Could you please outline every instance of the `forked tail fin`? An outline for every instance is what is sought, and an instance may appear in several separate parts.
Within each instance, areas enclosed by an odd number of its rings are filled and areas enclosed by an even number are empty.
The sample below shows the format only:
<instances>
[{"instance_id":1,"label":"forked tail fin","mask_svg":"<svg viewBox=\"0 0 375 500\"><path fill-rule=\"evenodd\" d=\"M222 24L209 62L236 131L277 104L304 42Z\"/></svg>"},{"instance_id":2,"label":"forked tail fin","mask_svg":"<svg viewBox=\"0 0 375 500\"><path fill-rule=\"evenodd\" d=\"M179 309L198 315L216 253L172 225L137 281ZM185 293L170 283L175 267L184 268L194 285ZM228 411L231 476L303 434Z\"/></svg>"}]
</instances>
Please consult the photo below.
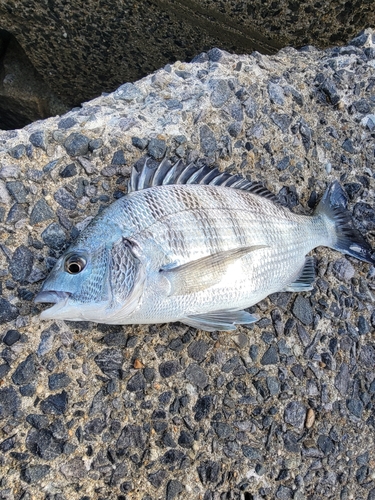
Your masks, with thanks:
<instances>
[{"instance_id":1,"label":"forked tail fin","mask_svg":"<svg viewBox=\"0 0 375 500\"><path fill-rule=\"evenodd\" d=\"M374 251L359 231L354 227L353 220L349 212L346 208L347 200L345 193L338 181L334 181L325 192L320 202L315 211L315 214L322 214L326 215L334 226L335 234L336 238L333 239L332 248L341 252L347 254L374 265L375 259Z\"/></svg>"}]
</instances>

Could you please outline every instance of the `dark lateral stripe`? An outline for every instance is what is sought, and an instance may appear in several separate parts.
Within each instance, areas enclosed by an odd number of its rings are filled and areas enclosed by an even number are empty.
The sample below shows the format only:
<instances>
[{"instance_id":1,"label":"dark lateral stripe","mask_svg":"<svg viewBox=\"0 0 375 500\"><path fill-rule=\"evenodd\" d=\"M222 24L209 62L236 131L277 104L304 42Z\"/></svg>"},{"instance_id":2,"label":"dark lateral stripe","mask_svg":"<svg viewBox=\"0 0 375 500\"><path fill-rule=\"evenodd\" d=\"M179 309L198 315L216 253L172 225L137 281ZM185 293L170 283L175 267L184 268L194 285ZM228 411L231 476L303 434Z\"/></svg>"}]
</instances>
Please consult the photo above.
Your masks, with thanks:
<instances>
[{"instance_id":1,"label":"dark lateral stripe","mask_svg":"<svg viewBox=\"0 0 375 500\"><path fill-rule=\"evenodd\" d=\"M239 218L241 212L237 211L228 210L227 215L231 223L231 227L235 238L237 243L241 246L245 245L247 244L247 240L243 226Z\"/></svg>"},{"instance_id":2,"label":"dark lateral stripe","mask_svg":"<svg viewBox=\"0 0 375 500\"><path fill-rule=\"evenodd\" d=\"M215 253L222 250L221 245L221 239L217 229L217 220L204 210L199 210L201 211L195 213L197 220L198 224L203 232L205 239L206 244L208 249L210 253Z\"/></svg>"}]
</instances>

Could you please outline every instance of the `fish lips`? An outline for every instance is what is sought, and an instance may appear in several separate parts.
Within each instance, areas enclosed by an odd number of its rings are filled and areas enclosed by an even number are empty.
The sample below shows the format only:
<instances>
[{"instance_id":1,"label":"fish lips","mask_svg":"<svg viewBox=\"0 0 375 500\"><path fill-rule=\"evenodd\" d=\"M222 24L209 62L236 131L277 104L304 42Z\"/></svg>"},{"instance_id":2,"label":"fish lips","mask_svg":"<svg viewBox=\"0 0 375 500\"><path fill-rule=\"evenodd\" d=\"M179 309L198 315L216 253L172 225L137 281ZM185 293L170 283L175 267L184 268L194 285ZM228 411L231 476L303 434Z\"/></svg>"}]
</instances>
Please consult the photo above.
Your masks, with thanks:
<instances>
[{"instance_id":1,"label":"fish lips","mask_svg":"<svg viewBox=\"0 0 375 500\"><path fill-rule=\"evenodd\" d=\"M41 319L55 319L55 314L65 306L71 294L72 293L61 291L57 291L45 290L38 293L34 300L35 303L51 303L55 305L43 311L40 315Z\"/></svg>"}]
</instances>

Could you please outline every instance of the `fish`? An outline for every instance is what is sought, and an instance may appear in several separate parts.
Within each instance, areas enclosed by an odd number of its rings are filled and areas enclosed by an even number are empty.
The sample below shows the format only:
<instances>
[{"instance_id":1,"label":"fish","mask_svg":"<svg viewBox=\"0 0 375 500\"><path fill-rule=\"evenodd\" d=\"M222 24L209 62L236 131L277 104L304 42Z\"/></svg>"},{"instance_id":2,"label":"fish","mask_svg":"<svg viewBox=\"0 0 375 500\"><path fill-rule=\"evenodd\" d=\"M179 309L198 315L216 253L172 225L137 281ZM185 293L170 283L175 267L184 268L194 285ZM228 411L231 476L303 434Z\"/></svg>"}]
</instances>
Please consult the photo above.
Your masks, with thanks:
<instances>
[{"instance_id":1,"label":"fish","mask_svg":"<svg viewBox=\"0 0 375 500\"><path fill-rule=\"evenodd\" d=\"M246 310L273 293L282 291L305 292L312 290L315 277L314 257L306 255L318 246L328 247L374 265L373 249L357 229L347 208L347 197L337 180L330 184L312 215L294 213L279 203L276 196L261 184L206 165L184 164L181 160L174 164L165 159L159 164L145 157L133 166L126 195L115 201L94 218L56 263L35 299L36 303L54 304L40 313L40 319L83 321L120 325L180 322L205 331L232 331L239 325L248 325L258 320L257 316Z\"/></svg>"}]
</instances>

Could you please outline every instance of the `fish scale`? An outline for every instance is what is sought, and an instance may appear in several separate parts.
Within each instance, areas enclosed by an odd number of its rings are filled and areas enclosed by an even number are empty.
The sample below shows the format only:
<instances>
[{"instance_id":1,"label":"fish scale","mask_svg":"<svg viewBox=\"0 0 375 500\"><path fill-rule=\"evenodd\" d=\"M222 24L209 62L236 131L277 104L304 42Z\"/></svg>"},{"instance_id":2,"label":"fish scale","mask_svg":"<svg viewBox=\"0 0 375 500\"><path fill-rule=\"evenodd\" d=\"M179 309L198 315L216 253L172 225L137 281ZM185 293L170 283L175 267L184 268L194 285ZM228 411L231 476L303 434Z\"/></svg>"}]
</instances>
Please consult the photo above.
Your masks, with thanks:
<instances>
[{"instance_id":1,"label":"fish scale","mask_svg":"<svg viewBox=\"0 0 375 500\"><path fill-rule=\"evenodd\" d=\"M233 330L237 324L247 324L257 320L246 309L272 293L285 290L294 291L310 291L314 280L313 260L304 257L315 247L325 245L370 263L375 263L370 246L356 229L345 207L345 194L337 181L330 185L312 216L296 214L278 204L272 194L259 184L204 166L174 164L164 161L155 168L149 167L146 160L139 169L133 168L128 194L108 207L92 221L68 250L58 261L37 297L35 302L51 302L55 305L41 313L42 318L98 321L113 324L145 324L181 321L191 326L208 330Z\"/></svg>"}]
</instances>

